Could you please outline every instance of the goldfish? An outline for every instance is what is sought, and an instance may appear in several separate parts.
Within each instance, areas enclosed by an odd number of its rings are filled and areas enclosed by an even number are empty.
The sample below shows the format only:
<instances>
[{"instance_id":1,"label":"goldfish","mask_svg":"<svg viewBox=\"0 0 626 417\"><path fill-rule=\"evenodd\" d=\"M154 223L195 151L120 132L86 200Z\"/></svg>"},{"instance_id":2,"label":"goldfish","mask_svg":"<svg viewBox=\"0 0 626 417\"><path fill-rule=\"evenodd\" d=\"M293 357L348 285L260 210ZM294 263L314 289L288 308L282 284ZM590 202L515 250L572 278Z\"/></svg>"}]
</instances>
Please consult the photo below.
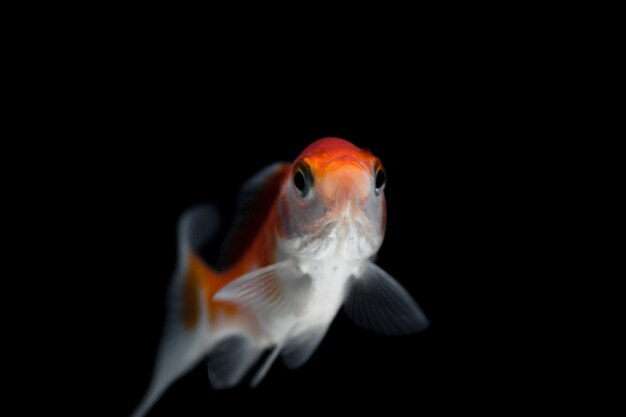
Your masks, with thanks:
<instances>
[{"instance_id":1,"label":"goldfish","mask_svg":"<svg viewBox=\"0 0 626 417\"><path fill-rule=\"evenodd\" d=\"M369 151L340 138L324 138L311 143L291 164L282 162L269 165L243 184L233 224L222 245L216 266L209 266L199 254L200 248L216 236L218 221L217 209L207 204L193 207L182 214L178 224L178 247L177 264L168 293L168 313L151 380L145 396L133 413L134 417L144 416L169 386L201 361L205 361L211 386L215 389L233 388L248 376L251 387L258 385L279 357L288 368L295 369L307 362L323 339L340 308L358 325L384 335L410 334L428 328L428 319L409 293L391 276L373 262L384 238L386 226L386 205L384 191L387 184L386 172L380 160ZM254 366L254 375L247 375Z\"/></svg>"}]
</instances>

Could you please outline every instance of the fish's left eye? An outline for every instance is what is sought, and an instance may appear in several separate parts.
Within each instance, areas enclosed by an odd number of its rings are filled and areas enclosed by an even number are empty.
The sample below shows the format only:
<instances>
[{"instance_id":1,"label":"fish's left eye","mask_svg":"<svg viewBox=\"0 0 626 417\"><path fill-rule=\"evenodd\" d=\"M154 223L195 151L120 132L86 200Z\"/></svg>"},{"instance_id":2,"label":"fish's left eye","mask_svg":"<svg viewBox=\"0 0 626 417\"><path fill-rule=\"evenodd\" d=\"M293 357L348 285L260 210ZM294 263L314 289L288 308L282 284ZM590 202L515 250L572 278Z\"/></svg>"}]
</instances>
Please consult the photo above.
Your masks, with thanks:
<instances>
[{"instance_id":1,"label":"fish's left eye","mask_svg":"<svg viewBox=\"0 0 626 417\"><path fill-rule=\"evenodd\" d=\"M376 171L375 184L375 192L377 196L381 194L386 184L386 175L384 170L382 167L378 167Z\"/></svg>"}]
</instances>

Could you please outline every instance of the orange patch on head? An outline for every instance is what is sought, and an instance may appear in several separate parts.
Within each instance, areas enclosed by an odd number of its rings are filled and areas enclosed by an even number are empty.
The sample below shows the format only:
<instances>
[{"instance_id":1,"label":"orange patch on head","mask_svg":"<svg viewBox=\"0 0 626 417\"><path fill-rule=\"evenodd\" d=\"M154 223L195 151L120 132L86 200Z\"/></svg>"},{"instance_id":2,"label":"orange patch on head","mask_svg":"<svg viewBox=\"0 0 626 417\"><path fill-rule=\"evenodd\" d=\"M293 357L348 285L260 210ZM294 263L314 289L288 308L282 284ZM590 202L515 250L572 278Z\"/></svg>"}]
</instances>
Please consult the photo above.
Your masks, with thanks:
<instances>
[{"instance_id":1,"label":"orange patch on head","mask_svg":"<svg viewBox=\"0 0 626 417\"><path fill-rule=\"evenodd\" d=\"M296 163L303 161L309 165L314 172L314 174L321 175L330 170L331 171L339 165L350 164L370 169L378 160L371 152L365 149L360 149L353 144L345 140L337 138L323 138L309 145L300 155L296 160Z\"/></svg>"},{"instance_id":2,"label":"orange patch on head","mask_svg":"<svg viewBox=\"0 0 626 417\"><path fill-rule=\"evenodd\" d=\"M334 203L341 205L341 200L348 199L358 201L364 201L372 191L372 181L376 168L381 162L368 150L359 148L347 141L337 138L325 138L317 141L307 147L296 160L294 166L305 164L310 170L314 179L314 185L330 206Z\"/></svg>"}]
</instances>

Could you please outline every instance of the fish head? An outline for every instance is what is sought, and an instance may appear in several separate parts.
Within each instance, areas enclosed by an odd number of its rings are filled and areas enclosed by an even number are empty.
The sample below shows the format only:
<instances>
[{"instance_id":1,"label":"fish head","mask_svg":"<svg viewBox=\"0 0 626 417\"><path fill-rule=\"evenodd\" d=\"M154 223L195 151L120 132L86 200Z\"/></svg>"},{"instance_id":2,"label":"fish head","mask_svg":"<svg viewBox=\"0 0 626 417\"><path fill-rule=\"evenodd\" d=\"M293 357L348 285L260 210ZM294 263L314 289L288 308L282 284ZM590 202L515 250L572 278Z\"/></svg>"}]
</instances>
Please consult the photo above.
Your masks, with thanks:
<instances>
[{"instance_id":1,"label":"fish head","mask_svg":"<svg viewBox=\"0 0 626 417\"><path fill-rule=\"evenodd\" d=\"M331 255L339 255L348 259L361 260L369 258L377 252L383 240L386 218L384 190L386 183L386 174L381 162L368 150L359 148L346 140L335 138L325 138L317 141L307 147L293 163L290 175L282 188L278 206L283 246L292 254L301 258L315 259Z\"/></svg>"}]
</instances>

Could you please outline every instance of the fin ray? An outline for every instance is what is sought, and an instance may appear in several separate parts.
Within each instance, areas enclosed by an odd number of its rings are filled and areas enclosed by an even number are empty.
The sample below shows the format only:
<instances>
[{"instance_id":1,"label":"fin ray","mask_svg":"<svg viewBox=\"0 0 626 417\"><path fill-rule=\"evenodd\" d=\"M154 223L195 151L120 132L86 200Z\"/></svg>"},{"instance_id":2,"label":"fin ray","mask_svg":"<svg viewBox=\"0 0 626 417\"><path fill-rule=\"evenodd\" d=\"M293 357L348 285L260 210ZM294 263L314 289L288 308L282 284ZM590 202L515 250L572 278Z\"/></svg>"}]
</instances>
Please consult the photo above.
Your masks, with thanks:
<instances>
[{"instance_id":1,"label":"fin ray","mask_svg":"<svg viewBox=\"0 0 626 417\"><path fill-rule=\"evenodd\" d=\"M362 327L386 335L397 335L413 333L428 328L429 322L424 313L411 296L398 282L378 266L370 262L361 276L351 278L350 285L344 305L344 310L353 321Z\"/></svg>"},{"instance_id":2,"label":"fin ray","mask_svg":"<svg viewBox=\"0 0 626 417\"><path fill-rule=\"evenodd\" d=\"M299 315L306 308L311 288L311 277L300 272L298 266L292 261L284 261L248 273L226 285L215 294L214 300L234 302L257 313L257 317L264 317L285 314Z\"/></svg>"},{"instance_id":3,"label":"fin ray","mask_svg":"<svg viewBox=\"0 0 626 417\"><path fill-rule=\"evenodd\" d=\"M250 385L252 387L256 387L264 378L267 374L278 355L280 353L281 347L280 345L276 345L272 350L256 373L251 380Z\"/></svg>"}]
</instances>

